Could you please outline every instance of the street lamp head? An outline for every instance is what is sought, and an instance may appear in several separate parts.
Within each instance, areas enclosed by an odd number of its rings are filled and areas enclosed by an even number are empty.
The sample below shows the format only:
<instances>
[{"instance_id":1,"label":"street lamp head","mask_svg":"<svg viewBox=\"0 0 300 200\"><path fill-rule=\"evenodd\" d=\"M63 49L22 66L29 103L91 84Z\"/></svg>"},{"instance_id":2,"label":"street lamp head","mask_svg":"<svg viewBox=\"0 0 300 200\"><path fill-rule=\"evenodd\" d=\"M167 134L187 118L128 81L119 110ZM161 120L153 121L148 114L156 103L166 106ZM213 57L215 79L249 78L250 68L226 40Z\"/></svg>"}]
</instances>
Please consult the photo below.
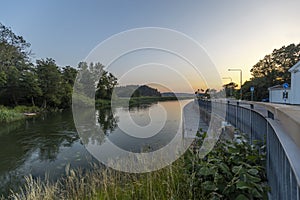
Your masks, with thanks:
<instances>
[{"instance_id":1,"label":"street lamp head","mask_svg":"<svg viewBox=\"0 0 300 200\"><path fill-rule=\"evenodd\" d=\"M228 69L228 71L243 71L240 69Z\"/></svg>"}]
</instances>

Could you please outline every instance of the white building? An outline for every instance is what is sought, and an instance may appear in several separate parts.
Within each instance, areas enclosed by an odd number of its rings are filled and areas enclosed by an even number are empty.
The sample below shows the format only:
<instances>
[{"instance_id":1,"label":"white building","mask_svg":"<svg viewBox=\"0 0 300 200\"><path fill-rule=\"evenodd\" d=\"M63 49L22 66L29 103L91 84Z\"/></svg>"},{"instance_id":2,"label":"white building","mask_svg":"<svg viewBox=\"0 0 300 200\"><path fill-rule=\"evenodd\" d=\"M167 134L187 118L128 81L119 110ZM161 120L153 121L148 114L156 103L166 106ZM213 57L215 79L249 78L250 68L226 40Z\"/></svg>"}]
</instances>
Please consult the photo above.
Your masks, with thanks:
<instances>
[{"instance_id":1,"label":"white building","mask_svg":"<svg viewBox=\"0 0 300 200\"><path fill-rule=\"evenodd\" d=\"M284 89L282 85L279 85L268 88L269 92L269 101L275 103L279 103L296 104L300 104L300 60L299 62L295 64L292 68L288 69L291 74L291 84L290 88ZM286 96L284 95L286 92Z\"/></svg>"},{"instance_id":2,"label":"white building","mask_svg":"<svg viewBox=\"0 0 300 200\"><path fill-rule=\"evenodd\" d=\"M289 71L291 74L291 94L292 92L291 104L300 104L300 61L292 67Z\"/></svg>"}]
</instances>

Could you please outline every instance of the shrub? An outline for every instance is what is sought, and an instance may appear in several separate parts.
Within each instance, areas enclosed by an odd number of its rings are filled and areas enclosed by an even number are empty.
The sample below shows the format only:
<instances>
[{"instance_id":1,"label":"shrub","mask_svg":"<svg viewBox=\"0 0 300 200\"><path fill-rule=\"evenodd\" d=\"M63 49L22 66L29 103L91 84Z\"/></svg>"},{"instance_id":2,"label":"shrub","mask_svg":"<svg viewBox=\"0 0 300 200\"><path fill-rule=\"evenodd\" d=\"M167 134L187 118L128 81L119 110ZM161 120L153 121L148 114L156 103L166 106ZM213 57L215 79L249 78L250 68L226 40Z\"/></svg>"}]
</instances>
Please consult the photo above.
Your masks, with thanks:
<instances>
[{"instance_id":1,"label":"shrub","mask_svg":"<svg viewBox=\"0 0 300 200\"><path fill-rule=\"evenodd\" d=\"M243 135L241 135L236 137L233 141L224 140L220 140L215 147L205 158L201 158L195 154L190 155L187 157L190 161L186 162L188 171L187 173L191 174L189 182L192 184L193 199L246 199L267 199L268 186L266 185L265 162L265 155L264 150L265 146L260 147L257 145L250 145ZM198 140L198 145L201 145L202 141Z\"/></svg>"},{"instance_id":2,"label":"shrub","mask_svg":"<svg viewBox=\"0 0 300 200\"><path fill-rule=\"evenodd\" d=\"M264 168L265 161L264 146L262 149L255 145L251 145L245 140L244 136L240 136L232 141L219 141L213 150L204 158L200 158L197 151L190 150L186 154L171 165L159 170L148 173L140 174L133 174L121 172L95 165L93 170L74 170L66 166L66 176L58 182L52 183L38 179L34 179L30 176L26 178L26 183L21 192L17 193L12 192L10 198L15 199L116 199L176 199L180 200L185 199L234 199L238 200L257 199L267 199L266 195L268 190ZM195 145L201 145L206 134L203 134Z\"/></svg>"},{"instance_id":3,"label":"shrub","mask_svg":"<svg viewBox=\"0 0 300 200\"><path fill-rule=\"evenodd\" d=\"M40 112L40 108L35 106L15 106L13 110L17 111L15 112L24 113L33 113Z\"/></svg>"},{"instance_id":4,"label":"shrub","mask_svg":"<svg viewBox=\"0 0 300 200\"><path fill-rule=\"evenodd\" d=\"M25 117L22 113L18 112L17 112L14 110L2 107L1 109L0 107L0 123L6 123L19 120L24 118Z\"/></svg>"}]
</instances>

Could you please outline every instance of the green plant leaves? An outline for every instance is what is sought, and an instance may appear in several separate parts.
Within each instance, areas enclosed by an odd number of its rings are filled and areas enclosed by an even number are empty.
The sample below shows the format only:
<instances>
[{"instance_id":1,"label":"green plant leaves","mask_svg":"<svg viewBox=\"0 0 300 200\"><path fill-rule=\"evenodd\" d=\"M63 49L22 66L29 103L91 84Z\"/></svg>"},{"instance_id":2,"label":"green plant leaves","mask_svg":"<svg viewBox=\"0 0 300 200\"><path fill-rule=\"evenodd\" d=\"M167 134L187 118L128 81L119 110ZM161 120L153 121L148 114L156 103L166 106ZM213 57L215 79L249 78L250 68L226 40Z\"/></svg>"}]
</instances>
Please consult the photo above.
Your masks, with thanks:
<instances>
[{"instance_id":1,"label":"green plant leaves","mask_svg":"<svg viewBox=\"0 0 300 200\"><path fill-rule=\"evenodd\" d=\"M235 199L236 200L249 200L249 198L242 194L238 195Z\"/></svg>"},{"instance_id":2,"label":"green plant leaves","mask_svg":"<svg viewBox=\"0 0 300 200\"><path fill-rule=\"evenodd\" d=\"M205 181L207 182L203 182L202 185L204 189L209 191L213 191L217 189L216 185L212 182L210 181Z\"/></svg>"},{"instance_id":3,"label":"green plant leaves","mask_svg":"<svg viewBox=\"0 0 300 200\"><path fill-rule=\"evenodd\" d=\"M256 169L249 169L248 172L249 173L252 175L257 175L258 174L258 170Z\"/></svg>"},{"instance_id":4,"label":"green plant leaves","mask_svg":"<svg viewBox=\"0 0 300 200\"><path fill-rule=\"evenodd\" d=\"M214 170L213 170L206 166L205 166L201 168L200 167L199 174L205 176L209 175L213 175L215 173Z\"/></svg>"},{"instance_id":5,"label":"green plant leaves","mask_svg":"<svg viewBox=\"0 0 300 200\"><path fill-rule=\"evenodd\" d=\"M225 141L219 140L215 147L205 158L193 157L193 154L189 154L193 159L193 166L188 165L190 170L196 172L191 186L194 192L193 199L236 199L240 200L247 199L261 199L267 196L268 187L266 185L266 177L264 169L265 163L265 153L260 150L259 146L249 144L242 134L231 141L227 140ZM200 140L197 144L203 144Z\"/></svg>"},{"instance_id":6,"label":"green plant leaves","mask_svg":"<svg viewBox=\"0 0 300 200\"><path fill-rule=\"evenodd\" d=\"M252 187L247 183L242 181L238 181L236 185L236 188L239 189L243 190L246 189L251 189Z\"/></svg>"}]
</instances>

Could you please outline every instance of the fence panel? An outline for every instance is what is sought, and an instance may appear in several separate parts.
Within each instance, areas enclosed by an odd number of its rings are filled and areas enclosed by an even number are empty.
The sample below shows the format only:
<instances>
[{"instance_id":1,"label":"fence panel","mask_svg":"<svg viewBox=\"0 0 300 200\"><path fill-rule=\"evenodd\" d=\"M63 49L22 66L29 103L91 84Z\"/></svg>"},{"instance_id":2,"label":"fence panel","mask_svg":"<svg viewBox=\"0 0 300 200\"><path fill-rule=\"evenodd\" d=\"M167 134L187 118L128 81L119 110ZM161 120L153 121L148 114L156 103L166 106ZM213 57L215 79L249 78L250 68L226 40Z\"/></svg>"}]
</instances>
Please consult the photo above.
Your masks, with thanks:
<instances>
[{"instance_id":1,"label":"fence panel","mask_svg":"<svg viewBox=\"0 0 300 200\"><path fill-rule=\"evenodd\" d=\"M271 199L286 200L294 199L296 200L300 200L300 185L297 181L297 178L281 142L280 141L276 132L265 117L253 109L253 105L240 105L240 102L226 102L228 103L214 101L213 104L208 100L198 100L199 106L208 112L216 112L216 114L220 114L220 112L224 111L224 106L226 106L226 113L224 113L225 120L238 129L247 135L248 135L251 143L256 140L266 142L266 171L269 185L271 189L270 194Z\"/></svg>"}]
</instances>

